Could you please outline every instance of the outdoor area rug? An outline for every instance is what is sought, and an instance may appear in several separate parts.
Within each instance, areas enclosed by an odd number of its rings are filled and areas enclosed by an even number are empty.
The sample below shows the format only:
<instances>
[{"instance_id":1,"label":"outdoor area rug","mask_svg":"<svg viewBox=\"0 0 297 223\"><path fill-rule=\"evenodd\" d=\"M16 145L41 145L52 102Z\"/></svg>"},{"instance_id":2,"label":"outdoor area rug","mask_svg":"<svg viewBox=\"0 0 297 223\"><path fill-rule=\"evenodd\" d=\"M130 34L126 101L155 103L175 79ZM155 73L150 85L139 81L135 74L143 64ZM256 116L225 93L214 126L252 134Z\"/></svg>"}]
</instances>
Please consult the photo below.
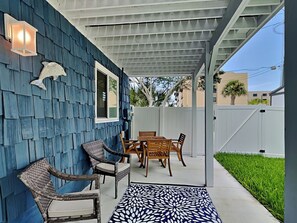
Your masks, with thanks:
<instances>
[{"instance_id":1,"label":"outdoor area rug","mask_svg":"<svg viewBox=\"0 0 297 223\"><path fill-rule=\"evenodd\" d=\"M202 187L182 186L164 185L142 184L131 184L126 191L123 197L113 213L112 217L110 218L109 223L117 222L126 223L124 222L146 223L167 222L173 223L190 222L205 223L203 222L212 223L220 223L222 222L212 202L206 189Z\"/></svg>"}]
</instances>

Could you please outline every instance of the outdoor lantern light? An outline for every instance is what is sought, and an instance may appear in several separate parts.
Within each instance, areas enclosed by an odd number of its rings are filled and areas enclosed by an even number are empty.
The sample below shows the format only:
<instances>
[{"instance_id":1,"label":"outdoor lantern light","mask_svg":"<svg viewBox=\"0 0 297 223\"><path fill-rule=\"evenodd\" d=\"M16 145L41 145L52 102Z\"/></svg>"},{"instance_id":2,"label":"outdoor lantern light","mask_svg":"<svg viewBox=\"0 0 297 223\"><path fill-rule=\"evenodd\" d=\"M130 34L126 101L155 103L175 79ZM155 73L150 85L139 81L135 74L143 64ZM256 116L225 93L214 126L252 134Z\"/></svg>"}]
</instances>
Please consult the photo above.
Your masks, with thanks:
<instances>
[{"instance_id":1,"label":"outdoor lantern light","mask_svg":"<svg viewBox=\"0 0 297 223\"><path fill-rule=\"evenodd\" d=\"M36 33L38 30L26 22L24 21L18 21L12 17L7 14L5 14L5 33L6 39L7 39L11 40L12 46L11 52L12 51L23 56L32 56L37 55L36 50Z\"/></svg>"}]
</instances>

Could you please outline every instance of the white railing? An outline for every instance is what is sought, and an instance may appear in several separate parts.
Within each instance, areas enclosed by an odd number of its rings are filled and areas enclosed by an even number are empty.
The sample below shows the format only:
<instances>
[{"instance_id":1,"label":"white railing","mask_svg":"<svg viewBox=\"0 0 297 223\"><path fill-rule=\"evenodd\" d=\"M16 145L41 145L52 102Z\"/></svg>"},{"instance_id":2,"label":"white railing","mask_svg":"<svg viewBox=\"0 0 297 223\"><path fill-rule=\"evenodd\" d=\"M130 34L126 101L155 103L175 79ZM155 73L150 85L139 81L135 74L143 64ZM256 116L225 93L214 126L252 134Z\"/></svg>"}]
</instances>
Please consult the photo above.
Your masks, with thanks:
<instances>
[{"instance_id":1,"label":"white railing","mask_svg":"<svg viewBox=\"0 0 297 223\"><path fill-rule=\"evenodd\" d=\"M221 151L226 152L253 153L259 153L260 150L265 150L265 154L272 156L284 156L284 109L279 107L261 106L216 106L214 112L216 118L214 122L215 127L214 138L214 144L215 152ZM149 108L136 108L134 110L134 115L132 125L132 138L137 138L138 132L142 130L156 130L158 135L162 135L168 138L177 138L181 132L187 135L184 147L184 154L190 154L191 149L192 109L190 108L155 107ZM196 148L198 155L204 155L204 108L197 108L197 143Z\"/></svg>"}]
</instances>

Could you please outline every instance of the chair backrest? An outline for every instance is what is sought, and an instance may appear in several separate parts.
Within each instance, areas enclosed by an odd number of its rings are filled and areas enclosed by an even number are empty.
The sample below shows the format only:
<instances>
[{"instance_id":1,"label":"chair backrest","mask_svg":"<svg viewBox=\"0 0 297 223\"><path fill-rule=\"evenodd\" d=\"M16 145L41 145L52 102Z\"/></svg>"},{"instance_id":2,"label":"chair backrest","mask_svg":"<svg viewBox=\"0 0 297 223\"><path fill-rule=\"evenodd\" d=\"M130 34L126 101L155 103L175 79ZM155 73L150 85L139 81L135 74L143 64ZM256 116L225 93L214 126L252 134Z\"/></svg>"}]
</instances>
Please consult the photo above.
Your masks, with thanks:
<instances>
[{"instance_id":1,"label":"chair backrest","mask_svg":"<svg viewBox=\"0 0 297 223\"><path fill-rule=\"evenodd\" d=\"M92 167L94 167L101 162L92 158L92 156L99 157L97 158L104 159L104 142L101 140L96 140L98 141L87 142L89 143L84 143L82 146L85 151L86 151L89 156L90 161L92 165Z\"/></svg>"},{"instance_id":2,"label":"chair backrest","mask_svg":"<svg viewBox=\"0 0 297 223\"><path fill-rule=\"evenodd\" d=\"M172 140L170 139L158 139L154 140L148 140L147 143L147 154L146 154L148 158L162 159L167 158L169 157L172 143Z\"/></svg>"},{"instance_id":3,"label":"chair backrest","mask_svg":"<svg viewBox=\"0 0 297 223\"><path fill-rule=\"evenodd\" d=\"M156 136L156 131L139 131L139 136Z\"/></svg>"},{"instance_id":4,"label":"chair backrest","mask_svg":"<svg viewBox=\"0 0 297 223\"><path fill-rule=\"evenodd\" d=\"M123 138L121 133L120 132L119 137L121 141L121 144L123 149L123 153L126 153L126 146Z\"/></svg>"},{"instance_id":5,"label":"chair backrest","mask_svg":"<svg viewBox=\"0 0 297 223\"><path fill-rule=\"evenodd\" d=\"M180 142L181 148L183 146L185 139L186 135L182 133L181 132L178 140L179 144Z\"/></svg>"},{"instance_id":6,"label":"chair backrest","mask_svg":"<svg viewBox=\"0 0 297 223\"><path fill-rule=\"evenodd\" d=\"M51 180L49 169L50 166L46 159L42 159L42 160L37 161L31 165L26 169L18 176L23 183L29 188L32 193L36 203L44 219L47 219L47 211L52 199L47 198L38 194L37 192L40 191L45 191L52 194L57 194Z\"/></svg>"}]
</instances>

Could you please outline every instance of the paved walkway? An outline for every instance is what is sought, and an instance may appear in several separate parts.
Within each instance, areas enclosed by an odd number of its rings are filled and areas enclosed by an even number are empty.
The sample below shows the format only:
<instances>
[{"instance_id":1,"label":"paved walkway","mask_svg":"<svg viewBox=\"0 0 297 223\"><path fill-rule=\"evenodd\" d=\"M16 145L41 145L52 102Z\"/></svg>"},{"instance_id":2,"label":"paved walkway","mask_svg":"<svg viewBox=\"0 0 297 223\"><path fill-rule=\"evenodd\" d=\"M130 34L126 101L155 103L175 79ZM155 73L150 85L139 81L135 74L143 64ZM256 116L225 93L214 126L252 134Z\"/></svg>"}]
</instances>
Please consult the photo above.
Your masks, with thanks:
<instances>
[{"instance_id":1,"label":"paved walkway","mask_svg":"<svg viewBox=\"0 0 297 223\"><path fill-rule=\"evenodd\" d=\"M248 192L215 160L215 186L207 189L216 208L221 218L224 223L274 223L279 222ZM172 169L173 177L170 177L168 169L161 168L158 161L150 161L149 177L145 178L145 169L139 168L139 164L134 157L131 162L132 168L131 182L138 182L176 184L198 185L201 186L204 184L204 157L201 156L196 158L184 156L187 167L184 167L173 154L172 163ZM120 181L119 186L119 194L118 199L114 199L114 179L107 177L105 184L101 184L101 196L102 223L108 222L108 220L127 187L127 179L125 178Z\"/></svg>"}]
</instances>

